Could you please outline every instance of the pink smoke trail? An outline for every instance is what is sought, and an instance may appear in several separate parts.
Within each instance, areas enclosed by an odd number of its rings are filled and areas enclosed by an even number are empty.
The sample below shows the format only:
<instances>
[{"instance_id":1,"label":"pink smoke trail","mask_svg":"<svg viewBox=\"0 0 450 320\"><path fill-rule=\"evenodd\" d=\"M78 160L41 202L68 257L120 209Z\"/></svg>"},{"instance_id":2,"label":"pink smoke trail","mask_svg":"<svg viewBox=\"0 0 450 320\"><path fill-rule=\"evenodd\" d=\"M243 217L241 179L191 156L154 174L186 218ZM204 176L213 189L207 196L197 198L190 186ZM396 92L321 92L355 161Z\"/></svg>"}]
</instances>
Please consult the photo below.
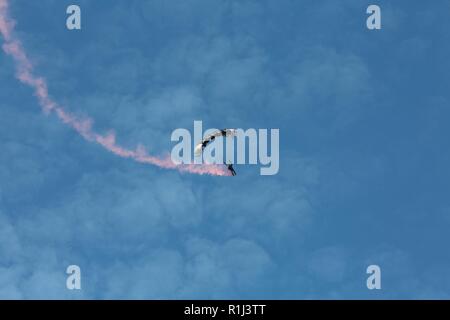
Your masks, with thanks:
<instances>
[{"instance_id":1,"label":"pink smoke trail","mask_svg":"<svg viewBox=\"0 0 450 320\"><path fill-rule=\"evenodd\" d=\"M88 141L96 143L116 155L123 158L128 158L140 163L154 165L161 168L170 169L196 174L205 174L221 176L228 176L229 174L225 167L216 165L175 165L168 156L162 158L149 155L143 146L139 144L135 151L123 147L117 144L115 134L111 132L105 135L98 134L92 128L93 121L89 118L82 119L71 113L70 113L60 106L50 97L45 79L33 74L33 66L26 53L20 41L13 36L15 21L8 16L8 0L0 0L0 30L5 42L2 47L5 53L11 56L15 62L16 66L16 76L20 81L33 89L38 101L44 112L49 113L53 111L62 122L73 129Z\"/></svg>"}]
</instances>

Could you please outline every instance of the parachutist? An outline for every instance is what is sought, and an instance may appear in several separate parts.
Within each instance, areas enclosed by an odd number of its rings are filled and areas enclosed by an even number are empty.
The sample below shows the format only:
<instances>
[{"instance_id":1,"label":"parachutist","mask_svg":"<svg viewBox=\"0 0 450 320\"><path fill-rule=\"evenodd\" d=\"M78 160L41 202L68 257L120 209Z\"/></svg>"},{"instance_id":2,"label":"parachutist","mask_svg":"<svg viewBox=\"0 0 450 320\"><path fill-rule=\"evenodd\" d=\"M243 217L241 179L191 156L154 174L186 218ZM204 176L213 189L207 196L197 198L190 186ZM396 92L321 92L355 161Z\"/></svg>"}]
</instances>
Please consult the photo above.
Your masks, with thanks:
<instances>
[{"instance_id":1,"label":"parachutist","mask_svg":"<svg viewBox=\"0 0 450 320\"><path fill-rule=\"evenodd\" d=\"M212 142L217 138L215 137L231 137L236 135L236 130L234 129L220 129L208 135L196 146L194 151L197 156L201 155L201 154L208 144ZM236 173L232 165L233 164L229 164L223 163L226 165L232 176L236 176Z\"/></svg>"},{"instance_id":2,"label":"parachutist","mask_svg":"<svg viewBox=\"0 0 450 320\"><path fill-rule=\"evenodd\" d=\"M227 167L230 172L231 172L232 176L236 176L236 173L232 165L233 164L227 164Z\"/></svg>"}]
</instances>

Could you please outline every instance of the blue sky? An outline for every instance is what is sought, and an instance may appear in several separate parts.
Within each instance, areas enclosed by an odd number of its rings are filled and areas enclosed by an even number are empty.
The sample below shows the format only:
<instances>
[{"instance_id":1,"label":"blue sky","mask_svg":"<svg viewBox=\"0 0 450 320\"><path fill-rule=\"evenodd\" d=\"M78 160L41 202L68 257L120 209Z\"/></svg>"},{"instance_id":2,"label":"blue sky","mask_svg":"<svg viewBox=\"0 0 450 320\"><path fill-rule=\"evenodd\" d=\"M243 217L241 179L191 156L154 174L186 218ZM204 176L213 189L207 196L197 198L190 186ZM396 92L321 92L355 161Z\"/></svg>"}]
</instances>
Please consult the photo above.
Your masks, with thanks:
<instances>
[{"instance_id":1,"label":"blue sky","mask_svg":"<svg viewBox=\"0 0 450 320\"><path fill-rule=\"evenodd\" d=\"M31 90L15 79L12 58L0 53L0 298L86 298L189 299L200 298L343 299L450 298L449 251L450 204L447 196L450 185L449 104L450 3L439 0L425 4L421 1L244 1L194 0L185 1L141 0L51 0L33 1L11 1L11 14L17 22L16 30L38 73L47 79L51 96L73 113L92 117L99 133L114 127L120 143L133 148L139 141L156 155L171 150L170 133L177 128L192 128L193 120L202 120L205 127L280 128L280 172L274 176L260 176L257 166L235 166L239 176L232 178L188 175L147 166L117 157L83 139L52 116L43 115ZM82 11L82 31L68 31L65 26L67 5L78 4ZM82 291L67 291L65 270L70 263L81 266ZM378 3L382 13L382 30L370 31L366 28L366 7ZM372 263L382 267L382 290L367 290L366 267Z\"/></svg>"}]
</instances>

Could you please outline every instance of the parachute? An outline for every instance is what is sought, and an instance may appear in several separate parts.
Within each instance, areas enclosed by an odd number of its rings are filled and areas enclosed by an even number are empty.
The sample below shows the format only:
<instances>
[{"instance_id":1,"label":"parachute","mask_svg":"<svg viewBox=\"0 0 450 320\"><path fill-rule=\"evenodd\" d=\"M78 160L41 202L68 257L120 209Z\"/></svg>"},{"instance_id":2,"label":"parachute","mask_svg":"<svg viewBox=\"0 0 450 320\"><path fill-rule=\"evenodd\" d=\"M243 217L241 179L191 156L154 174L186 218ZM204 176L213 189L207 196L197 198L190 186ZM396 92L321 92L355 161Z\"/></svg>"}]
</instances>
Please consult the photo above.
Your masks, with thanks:
<instances>
[{"instance_id":1,"label":"parachute","mask_svg":"<svg viewBox=\"0 0 450 320\"><path fill-rule=\"evenodd\" d=\"M216 131L211 134L207 135L199 144L197 144L194 150L194 154L197 156L200 156L204 149L210 142L214 141L216 137L222 137L220 136L227 137L231 137L236 135L236 129L222 129Z\"/></svg>"},{"instance_id":2,"label":"parachute","mask_svg":"<svg viewBox=\"0 0 450 320\"><path fill-rule=\"evenodd\" d=\"M215 131L211 134L207 135L199 144L197 144L194 150L194 154L197 156L200 156L205 148L208 144L215 140L216 137L232 137L236 135L236 129L223 129ZM236 173L232 165L233 164L226 164L224 163L232 176L236 176Z\"/></svg>"}]
</instances>

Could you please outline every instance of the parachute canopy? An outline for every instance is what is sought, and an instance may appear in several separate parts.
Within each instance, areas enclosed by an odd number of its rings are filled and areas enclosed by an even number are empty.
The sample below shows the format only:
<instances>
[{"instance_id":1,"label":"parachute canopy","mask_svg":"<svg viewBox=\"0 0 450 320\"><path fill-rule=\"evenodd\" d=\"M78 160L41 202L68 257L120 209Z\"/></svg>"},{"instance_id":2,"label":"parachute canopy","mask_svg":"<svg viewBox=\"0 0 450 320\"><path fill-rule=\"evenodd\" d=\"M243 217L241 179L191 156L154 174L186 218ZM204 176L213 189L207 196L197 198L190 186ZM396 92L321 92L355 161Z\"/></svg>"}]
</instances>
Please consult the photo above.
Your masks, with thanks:
<instances>
[{"instance_id":1,"label":"parachute canopy","mask_svg":"<svg viewBox=\"0 0 450 320\"><path fill-rule=\"evenodd\" d=\"M214 132L206 136L205 137L201 142L197 144L194 150L194 154L197 156L200 156L205 147L211 142L215 140L216 137L222 137L220 136L227 137L231 137L236 135L236 129L222 129Z\"/></svg>"}]
</instances>

